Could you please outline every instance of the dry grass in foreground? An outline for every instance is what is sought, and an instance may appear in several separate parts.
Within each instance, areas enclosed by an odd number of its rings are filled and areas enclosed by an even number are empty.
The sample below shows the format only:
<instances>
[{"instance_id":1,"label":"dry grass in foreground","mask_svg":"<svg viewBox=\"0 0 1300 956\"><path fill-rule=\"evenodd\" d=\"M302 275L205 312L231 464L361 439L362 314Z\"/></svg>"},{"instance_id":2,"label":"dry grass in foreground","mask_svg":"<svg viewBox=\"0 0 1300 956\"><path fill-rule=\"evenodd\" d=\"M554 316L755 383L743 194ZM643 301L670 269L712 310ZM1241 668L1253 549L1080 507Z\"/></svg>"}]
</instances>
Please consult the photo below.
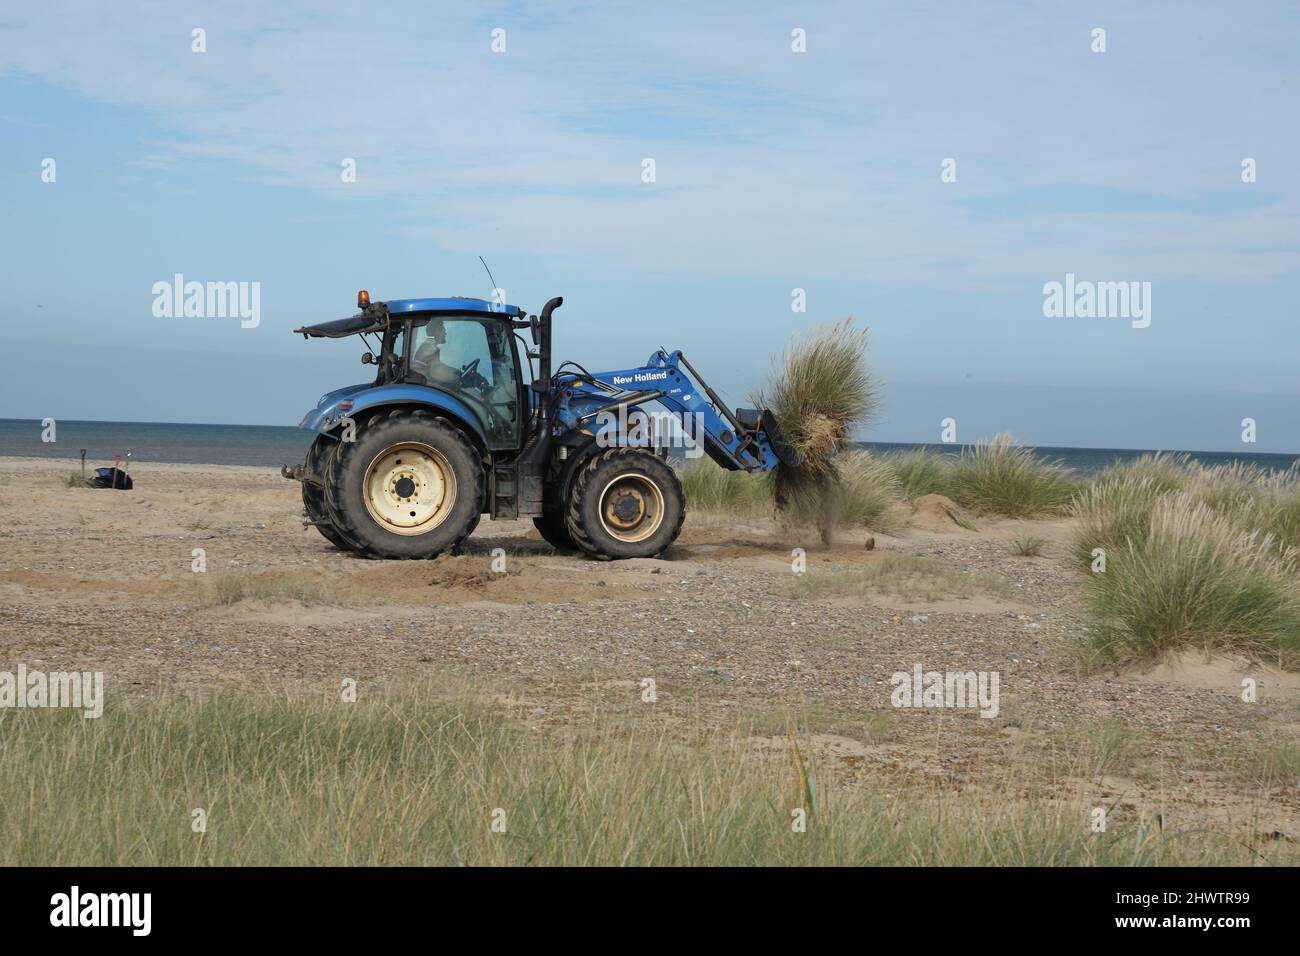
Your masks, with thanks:
<instances>
[{"instance_id":1,"label":"dry grass in foreground","mask_svg":"<svg viewBox=\"0 0 1300 956\"><path fill-rule=\"evenodd\" d=\"M1065 797L1026 801L1017 777L986 793L841 779L831 761L816 757L802 730L760 739L744 722L722 729L662 720L650 706L619 714L597 706L560 732L525 725L526 706L486 705L482 688L443 676L436 682L385 689L363 684L357 704L293 693L234 694L205 699L113 698L99 721L51 711L0 712L0 763L25 770L5 775L0 786L0 864L7 865L1012 865L1258 864L1296 862L1295 851L1284 843L1250 846L1228 831L1159 827L1146 818L1116 818L1104 833L1089 832L1087 805ZM206 811L206 832L194 833L192 810ZM795 830L796 810L806 813L806 833Z\"/></svg>"},{"instance_id":2,"label":"dry grass in foreground","mask_svg":"<svg viewBox=\"0 0 1300 956\"><path fill-rule=\"evenodd\" d=\"M1012 590L1005 579L994 575L968 572L932 557L895 552L881 552L876 560L858 569L837 571L809 570L784 582L783 593L791 599L814 599L826 597L855 596L867 598L887 596L931 601L943 599L968 598L978 593L1007 594Z\"/></svg>"}]
</instances>

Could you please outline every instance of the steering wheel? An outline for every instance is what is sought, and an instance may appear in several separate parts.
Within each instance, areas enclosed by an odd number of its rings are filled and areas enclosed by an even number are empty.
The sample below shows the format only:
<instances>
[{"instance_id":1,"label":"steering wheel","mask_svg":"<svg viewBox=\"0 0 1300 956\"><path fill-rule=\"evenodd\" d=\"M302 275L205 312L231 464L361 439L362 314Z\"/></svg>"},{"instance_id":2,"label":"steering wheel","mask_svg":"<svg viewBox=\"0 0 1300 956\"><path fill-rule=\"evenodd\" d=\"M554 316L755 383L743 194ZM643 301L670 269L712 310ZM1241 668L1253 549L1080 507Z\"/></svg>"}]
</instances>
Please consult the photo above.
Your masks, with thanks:
<instances>
[{"instance_id":1,"label":"steering wheel","mask_svg":"<svg viewBox=\"0 0 1300 956\"><path fill-rule=\"evenodd\" d=\"M477 371L481 359L475 358L461 368L460 382L461 386L467 389L472 389L486 394L491 388L491 383Z\"/></svg>"}]
</instances>

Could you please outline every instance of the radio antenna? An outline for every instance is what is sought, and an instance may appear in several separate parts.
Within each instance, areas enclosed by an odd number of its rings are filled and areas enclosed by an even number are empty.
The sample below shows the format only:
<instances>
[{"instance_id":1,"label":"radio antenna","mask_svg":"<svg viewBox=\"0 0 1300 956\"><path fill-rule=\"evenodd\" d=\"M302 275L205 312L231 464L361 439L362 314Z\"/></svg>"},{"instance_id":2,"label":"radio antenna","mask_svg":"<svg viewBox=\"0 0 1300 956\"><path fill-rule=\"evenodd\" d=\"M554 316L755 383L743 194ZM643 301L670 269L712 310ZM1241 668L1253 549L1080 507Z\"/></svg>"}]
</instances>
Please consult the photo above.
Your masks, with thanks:
<instances>
[{"instance_id":1,"label":"radio antenna","mask_svg":"<svg viewBox=\"0 0 1300 956\"><path fill-rule=\"evenodd\" d=\"M489 276L491 282L494 295L499 288L496 283L494 278L484 258L480 254L479 258ZM504 302L500 304L504 305Z\"/></svg>"}]
</instances>

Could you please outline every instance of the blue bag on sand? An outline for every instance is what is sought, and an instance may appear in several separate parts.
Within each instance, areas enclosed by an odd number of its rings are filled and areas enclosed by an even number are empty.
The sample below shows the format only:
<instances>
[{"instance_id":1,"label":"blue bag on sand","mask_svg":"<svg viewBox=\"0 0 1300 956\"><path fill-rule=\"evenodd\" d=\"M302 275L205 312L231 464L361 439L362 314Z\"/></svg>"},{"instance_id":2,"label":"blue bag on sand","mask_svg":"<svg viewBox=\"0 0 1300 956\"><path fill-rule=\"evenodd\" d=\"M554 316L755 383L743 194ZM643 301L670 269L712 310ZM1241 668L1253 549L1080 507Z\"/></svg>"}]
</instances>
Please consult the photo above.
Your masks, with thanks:
<instances>
[{"instance_id":1,"label":"blue bag on sand","mask_svg":"<svg viewBox=\"0 0 1300 956\"><path fill-rule=\"evenodd\" d=\"M132 490L133 482L130 476L119 468L113 467L105 467L96 469L94 477L87 482L93 487L102 488L112 488L120 490Z\"/></svg>"}]
</instances>

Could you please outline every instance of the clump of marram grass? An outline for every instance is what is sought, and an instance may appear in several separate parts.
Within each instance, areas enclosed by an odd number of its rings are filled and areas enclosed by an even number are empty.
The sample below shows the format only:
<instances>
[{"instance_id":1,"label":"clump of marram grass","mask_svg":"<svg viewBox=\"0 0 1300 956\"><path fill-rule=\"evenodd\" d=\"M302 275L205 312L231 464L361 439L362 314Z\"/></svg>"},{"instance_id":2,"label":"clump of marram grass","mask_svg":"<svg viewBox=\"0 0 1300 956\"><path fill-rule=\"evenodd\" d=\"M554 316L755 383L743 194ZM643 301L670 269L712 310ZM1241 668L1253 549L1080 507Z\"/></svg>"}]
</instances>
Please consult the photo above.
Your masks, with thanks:
<instances>
[{"instance_id":1,"label":"clump of marram grass","mask_svg":"<svg viewBox=\"0 0 1300 956\"><path fill-rule=\"evenodd\" d=\"M805 487L798 486L789 494L781 518L792 525L817 525L830 513L840 525L859 526L887 533L897 531L906 524L901 491L894 473L877 458L864 451L851 451L837 457L835 464L835 480L818 493L805 493Z\"/></svg>"},{"instance_id":2,"label":"clump of marram grass","mask_svg":"<svg viewBox=\"0 0 1300 956\"><path fill-rule=\"evenodd\" d=\"M845 524L863 526L879 531L893 532L907 524L901 504L903 495L893 471L877 458L864 451L854 451L843 456L839 463L839 476L838 491L841 500L838 509L840 520Z\"/></svg>"},{"instance_id":3,"label":"clump of marram grass","mask_svg":"<svg viewBox=\"0 0 1300 956\"><path fill-rule=\"evenodd\" d=\"M1059 462L1041 460L1032 448L1015 445L1010 435L998 435L956 455L941 454L927 449L888 453L882 459L896 477L903 497L910 500L928 494L941 494L972 512L1013 517L1040 517L1064 512L1077 488L1069 469Z\"/></svg>"},{"instance_id":4,"label":"clump of marram grass","mask_svg":"<svg viewBox=\"0 0 1300 956\"><path fill-rule=\"evenodd\" d=\"M1060 463L1040 460L1031 448L1015 445L1011 436L1003 434L977 444L974 449L965 451L953 467L949 478L952 498L964 507L979 513L1024 518L1058 514L1066 510L1076 490L1068 469Z\"/></svg>"},{"instance_id":5,"label":"clump of marram grass","mask_svg":"<svg viewBox=\"0 0 1300 956\"><path fill-rule=\"evenodd\" d=\"M1233 519L1249 514L1262 494L1270 475L1253 464L1238 462L1223 465L1189 467L1189 477L1183 487L1190 497L1221 515Z\"/></svg>"},{"instance_id":6,"label":"clump of marram grass","mask_svg":"<svg viewBox=\"0 0 1300 956\"><path fill-rule=\"evenodd\" d=\"M851 318L834 325L816 327L803 338L792 342L778 363L774 362L768 386L755 397L755 404L772 410L784 438L801 459L798 465L779 464L773 475L776 508L794 516L817 515L824 543L829 543L842 506L837 457L850 446L853 430L869 422L878 407L879 387L866 364L867 330L853 328Z\"/></svg>"},{"instance_id":7,"label":"clump of marram grass","mask_svg":"<svg viewBox=\"0 0 1300 956\"><path fill-rule=\"evenodd\" d=\"M298 571L266 571L236 570L206 574L198 593L200 603L207 606L230 606L246 600L274 602L298 602L310 605L334 605L346 603L352 589L314 572Z\"/></svg>"},{"instance_id":8,"label":"clump of marram grass","mask_svg":"<svg viewBox=\"0 0 1300 956\"><path fill-rule=\"evenodd\" d=\"M758 406L769 408L776 417L784 437L805 459L802 467L810 473L825 470L832 456L848 446L851 429L870 420L879 405L878 385L866 366L867 329L853 329L851 318L834 325L816 327L803 339L791 343L778 364L774 364L768 387L756 397Z\"/></svg>"},{"instance_id":9,"label":"clump of marram grass","mask_svg":"<svg viewBox=\"0 0 1300 956\"><path fill-rule=\"evenodd\" d=\"M691 512L711 511L756 517L767 517L773 512L773 501L770 483L762 476L723 469L710 460L699 459L686 465L679 473L688 507Z\"/></svg>"},{"instance_id":10,"label":"clump of marram grass","mask_svg":"<svg viewBox=\"0 0 1300 956\"><path fill-rule=\"evenodd\" d=\"M1073 548L1077 561L1086 565L1092 561L1094 548L1110 549L1144 538L1155 504L1178 491L1230 522L1237 530L1271 536L1278 549L1300 548L1300 468L1272 474L1250 464L1238 463L1205 467L1184 456L1153 455L1106 470L1078 494L1069 510L1080 521Z\"/></svg>"},{"instance_id":11,"label":"clump of marram grass","mask_svg":"<svg viewBox=\"0 0 1300 956\"><path fill-rule=\"evenodd\" d=\"M906 525L906 516L901 504L902 496L895 476L881 461L864 451L855 450L840 456L837 466L837 481L828 493L835 495L833 510L841 524L890 533ZM715 512L743 517L770 517L775 511L775 483L770 476L760 476L722 469L709 460L688 464L680 473L690 512ZM821 496L794 494L776 516L787 526L816 526L823 518L826 506Z\"/></svg>"},{"instance_id":12,"label":"clump of marram grass","mask_svg":"<svg viewBox=\"0 0 1300 956\"><path fill-rule=\"evenodd\" d=\"M1012 539L1010 548L1015 555L1029 557L1036 557L1041 555L1044 548L1051 542L1045 537L1033 535L1029 535Z\"/></svg>"},{"instance_id":13,"label":"clump of marram grass","mask_svg":"<svg viewBox=\"0 0 1300 956\"><path fill-rule=\"evenodd\" d=\"M1271 535L1281 548L1300 547L1300 470L1295 466L1283 472L1268 472L1252 464L1236 462L1230 464L1194 469L1185 486L1191 496L1230 520L1239 528Z\"/></svg>"},{"instance_id":14,"label":"clump of marram grass","mask_svg":"<svg viewBox=\"0 0 1300 956\"><path fill-rule=\"evenodd\" d=\"M1273 537L1281 547L1300 548L1300 467L1294 467L1288 471L1273 476L1267 480L1261 494L1252 504L1248 520L1252 526Z\"/></svg>"},{"instance_id":15,"label":"clump of marram grass","mask_svg":"<svg viewBox=\"0 0 1300 956\"><path fill-rule=\"evenodd\" d=\"M1009 594L1011 589L1006 579L996 575L965 571L930 556L888 551L880 553L879 559L854 570L820 571L791 576L779 584L778 594L793 599L809 599L850 596L861 598L887 596L910 600L930 601L968 598L980 593Z\"/></svg>"},{"instance_id":16,"label":"clump of marram grass","mask_svg":"<svg viewBox=\"0 0 1300 956\"><path fill-rule=\"evenodd\" d=\"M1186 453L1171 454L1163 452L1156 452L1142 455L1131 461L1113 464L1102 472L1101 477L1111 479L1126 477L1136 479L1145 477L1156 492L1163 493L1183 490L1192 476L1200 466Z\"/></svg>"},{"instance_id":17,"label":"clump of marram grass","mask_svg":"<svg viewBox=\"0 0 1300 956\"><path fill-rule=\"evenodd\" d=\"M1091 564L1098 549L1104 552L1118 551L1122 547L1133 544L1140 545L1148 533L1152 511L1157 503L1167 493L1158 481L1148 474L1121 472L1114 474L1106 473L1079 492L1071 505L1071 512L1078 522L1072 548L1076 560L1085 567Z\"/></svg>"},{"instance_id":18,"label":"clump of marram grass","mask_svg":"<svg viewBox=\"0 0 1300 956\"><path fill-rule=\"evenodd\" d=\"M1092 645L1108 657L1122 660L1154 657L1169 650L1187 646L1235 648L1292 668L1300 663L1300 551L1280 548L1271 536L1241 529L1232 519L1184 491L1159 496L1152 506L1146 524L1105 551L1105 570L1088 575L1085 596L1099 623L1093 629ZM1148 479L1128 483L1130 489L1150 487Z\"/></svg>"},{"instance_id":19,"label":"clump of marram grass","mask_svg":"<svg viewBox=\"0 0 1300 956\"><path fill-rule=\"evenodd\" d=\"M951 456L945 456L928 449L912 450L886 453L882 458L883 463L892 471L898 482L901 493L906 499L913 499L928 494L941 494L951 498L949 477L951 470L951 462L945 459Z\"/></svg>"}]
</instances>

